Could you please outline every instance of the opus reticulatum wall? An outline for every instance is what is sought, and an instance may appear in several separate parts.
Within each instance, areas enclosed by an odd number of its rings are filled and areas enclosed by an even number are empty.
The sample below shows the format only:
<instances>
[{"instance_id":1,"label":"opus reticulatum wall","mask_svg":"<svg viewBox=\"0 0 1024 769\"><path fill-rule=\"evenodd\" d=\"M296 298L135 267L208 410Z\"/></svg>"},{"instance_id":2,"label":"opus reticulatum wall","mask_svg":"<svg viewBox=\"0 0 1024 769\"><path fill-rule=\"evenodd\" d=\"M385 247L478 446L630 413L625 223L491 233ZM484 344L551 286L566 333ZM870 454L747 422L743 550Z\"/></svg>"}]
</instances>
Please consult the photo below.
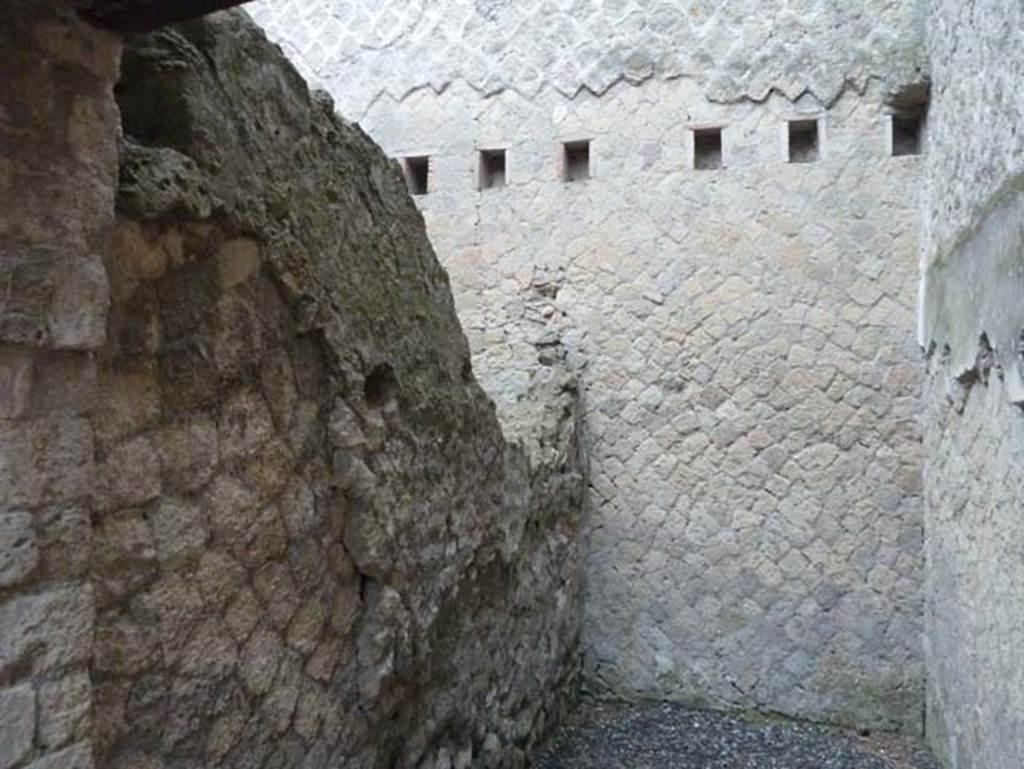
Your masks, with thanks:
<instances>
[{"instance_id":1,"label":"opus reticulatum wall","mask_svg":"<svg viewBox=\"0 0 1024 769\"><path fill-rule=\"evenodd\" d=\"M753 2L734 12L700 3L446 4L443 15L424 4L324 2L299 14L293 4L256 3L253 14L392 156L428 160L408 167L432 239L447 269L483 382L513 432L534 419L523 393L564 364L580 371L585 383L591 487L584 642L586 684L598 692L763 710L862 725L921 728L922 517L920 496L919 361L914 335L920 162L914 155L894 157L890 97L922 77L918 4L864 3L821 10L819 4L793 3L777 16ZM721 156L698 152L697 132L721 128ZM789 147L792 121L816 126L811 147ZM380 20L370 36L329 34L369 17ZM481 154L505 151L499 186Z\"/></svg>"}]
</instances>

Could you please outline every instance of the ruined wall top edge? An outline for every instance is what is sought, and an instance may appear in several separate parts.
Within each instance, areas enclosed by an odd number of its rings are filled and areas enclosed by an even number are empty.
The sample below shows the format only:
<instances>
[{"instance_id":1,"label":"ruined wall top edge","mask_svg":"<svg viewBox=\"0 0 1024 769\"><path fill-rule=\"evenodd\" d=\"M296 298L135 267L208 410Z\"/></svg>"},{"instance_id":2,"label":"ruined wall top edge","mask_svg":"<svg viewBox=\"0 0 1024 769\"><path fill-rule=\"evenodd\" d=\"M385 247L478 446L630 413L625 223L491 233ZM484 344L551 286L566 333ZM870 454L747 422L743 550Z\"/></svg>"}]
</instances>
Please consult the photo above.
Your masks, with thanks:
<instances>
[{"instance_id":1,"label":"ruined wall top edge","mask_svg":"<svg viewBox=\"0 0 1024 769\"><path fill-rule=\"evenodd\" d=\"M703 82L708 99L719 102L760 101L777 92L796 102L804 97L829 105L849 86L862 90L870 79L879 79L892 89L922 79L925 66L922 0L861 0L839 3L823 0L750 0L741 3L710 0L447 0L441 3L430 0L257 0L246 7L310 79L333 93L343 114L356 120L381 97L398 100L423 87L441 91L455 81L465 81L484 96L512 88L528 97L550 88L571 99L581 92L602 93L620 80L637 83L653 78L691 77Z\"/></svg>"}]
</instances>

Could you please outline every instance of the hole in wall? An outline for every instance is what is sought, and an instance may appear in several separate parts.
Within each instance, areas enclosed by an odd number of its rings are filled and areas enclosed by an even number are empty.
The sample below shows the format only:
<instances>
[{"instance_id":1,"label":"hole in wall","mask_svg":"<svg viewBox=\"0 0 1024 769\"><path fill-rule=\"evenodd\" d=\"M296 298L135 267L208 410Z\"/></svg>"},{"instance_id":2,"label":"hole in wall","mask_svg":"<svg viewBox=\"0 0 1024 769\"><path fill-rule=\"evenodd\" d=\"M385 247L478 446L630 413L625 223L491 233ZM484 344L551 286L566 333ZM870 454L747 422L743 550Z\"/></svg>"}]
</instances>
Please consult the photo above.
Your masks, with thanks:
<instances>
[{"instance_id":1,"label":"hole in wall","mask_svg":"<svg viewBox=\"0 0 1024 769\"><path fill-rule=\"evenodd\" d=\"M796 120L789 122L788 131L789 163L811 163L820 159L819 120Z\"/></svg>"},{"instance_id":2,"label":"hole in wall","mask_svg":"<svg viewBox=\"0 0 1024 769\"><path fill-rule=\"evenodd\" d=\"M891 111L890 131L892 156L920 155L924 150L926 121L930 100L930 82L924 81L906 84L888 96L886 102Z\"/></svg>"},{"instance_id":3,"label":"hole in wall","mask_svg":"<svg viewBox=\"0 0 1024 769\"><path fill-rule=\"evenodd\" d=\"M382 406L394 398L394 394L397 387L397 381L392 367L386 363L377 365L366 377L364 383L364 396L368 405L375 407Z\"/></svg>"},{"instance_id":4,"label":"hole in wall","mask_svg":"<svg viewBox=\"0 0 1024 769\"><path fill-rule=\"evenodd\" d=\"M426 195L429 190L429 174L430 160L428 156L420 156L416 157L408 157L404 159L404 168L407 187L409 191L412 195Z\"/></svg>"},{"instance_id":5,"label":"hole in wall","mask_svg":"<svg viewBox=\"0 0 1024 769\"><path fill-rule=\"evenodd\" d=\"M698 170L712 170L724 168L723 157L722 128L708 128L706 129L697 129L693 130L694 146L694 168Z\"/></svg>"},{"instance_id":6,"label":"hole in wall","mask_svg":"<svg viewBox=\"0 0 1024 769\"><path fill-rule=\"evenodd\" d=\"M480 152L479 165L479 186L481 190L500 188L504 187L506 182L506 151L502 149L496 150L484 150Z\"/></svg>"},{"instance_id":7,"label":"hole in wall","mask_svg":"<svg viewBox=\"0 0 1024 769\"><path fill-rule=\"evenodd\" d=\"M563 145L563 180L568 183L590 179L590 140L568 142Z\"/></svg>"},{"instance_id":8,"label":"hole in wall","mask_svg":"<svg viewBox=\"0 0 1024 769\"><path fill-rule=\"evenodd\" d=\"M921 154L923 121L923 115L919 113L904 113L891 115L892 145L892 156L908 156Z\"/></svg>"}]
</instances>

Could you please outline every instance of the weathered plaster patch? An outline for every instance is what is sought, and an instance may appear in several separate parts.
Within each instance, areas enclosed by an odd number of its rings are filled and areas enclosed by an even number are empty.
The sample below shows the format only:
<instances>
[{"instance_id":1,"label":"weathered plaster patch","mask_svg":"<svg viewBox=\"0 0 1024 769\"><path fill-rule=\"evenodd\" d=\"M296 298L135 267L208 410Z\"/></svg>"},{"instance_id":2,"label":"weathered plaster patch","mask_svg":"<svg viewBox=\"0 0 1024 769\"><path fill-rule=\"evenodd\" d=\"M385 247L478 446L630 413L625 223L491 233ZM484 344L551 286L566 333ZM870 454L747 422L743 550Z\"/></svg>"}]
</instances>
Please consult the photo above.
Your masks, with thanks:
<instances>
[{"instance_id":1,"label":"weathered plaster patch","mask_svg":"<svg viewBox=\"0 0 1024 769\"><path fill-rule=\"evenodd\" d=\"M974 367L980 338L986 336L1005 377L1005 393L1014 402L1024 402L1024 305L1020 298L1024 295L1024 177L1015 177L994 196L979 224L961 237L951 250L928 266L924 277L921 340L925 347L949 351L948 371L951 376L959 377Z\"/></svg>"}]
</instances>

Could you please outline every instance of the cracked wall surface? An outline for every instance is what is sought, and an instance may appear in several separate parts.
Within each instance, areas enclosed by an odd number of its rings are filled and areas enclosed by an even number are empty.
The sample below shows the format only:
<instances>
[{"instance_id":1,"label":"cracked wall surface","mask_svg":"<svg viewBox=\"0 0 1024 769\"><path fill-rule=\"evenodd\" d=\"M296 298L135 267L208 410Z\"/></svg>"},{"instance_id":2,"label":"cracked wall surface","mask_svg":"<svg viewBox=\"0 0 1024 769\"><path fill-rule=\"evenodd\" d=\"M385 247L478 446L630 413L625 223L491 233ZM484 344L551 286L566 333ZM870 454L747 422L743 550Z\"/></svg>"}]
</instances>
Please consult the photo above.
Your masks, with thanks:
<instances>
[{"instance_id":1,"label":"cracked wall surface","mask_svg":"<svg viewBox=\"0 0 1024 769\"><path fill-rule=\"evenodd\" d=\"M1024 382L1020 344L1024 330L1024 137L1024 97L1019 86L1024 78L1024 7L1008 0L933 1L929 21L929 46L934 76L927 181L920 340L930 350L926 405L927 644L929 743L947 766L959 769L1008 769L1024 765L1024 660L1019 651L1024 641L1024 617L1019 598L1024 591L1022 507L1024 502L1019 470L1024 454Z\"/></svg>"},{"instance_id":2,"label":"cracked wall surface","mask_svg":"<svg viewBox=\"0 0 1024 769\"><path fill-rule=\"evenodd\" d=\"M430 156L429 194L416 198L448 271L481 377L509 431L524 431L535 417L524 394L568 365L584 378L592 475L584 630L586 685L596 691L911 730L921 729L922 518L920 497L919 358L914 335L920 159L889 157L885 83L866 76L863 93L842 86L858 60L862 74L918 58L896 58L888 44L911 34L910 5L864 5L802 16L797 26L742 9L753 31L762 20L781 44L747 63L746 77L729 80L728 55L704 56L702 47L735 40L737 58L748 43L724 6L698 34L679 34L671 45L703 78L621 77L623 67L590 64L580 52L588 48L641 47L669 16L689 30L697 15L629 4L576 3L539 22L527 7L444 4L450 32L433 52L416 49L416 36L437 26L424 11L410 29L383 23L397 38L352 37L350 57L307 33L362 12L358 3L321 4L294 17L294 7L263 4L254 13L327 84L393 156ZM816 164L787 164L786 120L820 116L823 158ZM724 125L724 171L694 171L691 126ZM569 47L538 46L525 57L539 75L527 79L510 63L519 34L549 41L563 14L577 14ZM565 185L561 175L561 142L590 139L590 180ZM479 190L478 150L507 150L507 180L502 189ZM413 72L427 72L447 45L450 71L430 88L389 85ZM350 84L368 82L396 90L402 99L353 96ZM481 64L468 51L482 38L500 41ZM604 26L604 19L621 11L636 25ZM495 71L508 88L481 85ZM546 88L567 69L572 71L564 85ZM807 45L787 40L802 26ZM839 30L817 29L828 14Z\"/></svg>"}]
</instances>

